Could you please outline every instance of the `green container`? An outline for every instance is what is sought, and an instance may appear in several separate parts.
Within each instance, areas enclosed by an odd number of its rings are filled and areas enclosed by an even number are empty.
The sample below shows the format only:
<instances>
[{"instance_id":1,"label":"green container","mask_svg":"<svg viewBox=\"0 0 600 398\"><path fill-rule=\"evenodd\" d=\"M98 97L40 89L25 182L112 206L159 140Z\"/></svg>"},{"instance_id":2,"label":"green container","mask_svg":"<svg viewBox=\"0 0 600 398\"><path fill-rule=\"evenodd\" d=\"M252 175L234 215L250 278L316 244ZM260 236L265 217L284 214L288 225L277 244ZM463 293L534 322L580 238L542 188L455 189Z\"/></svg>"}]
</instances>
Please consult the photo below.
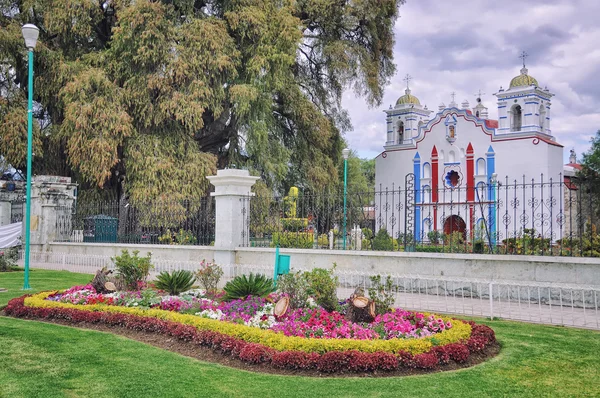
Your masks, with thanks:
<instances>
[{"instance_id":1,"label":"green container","mask_svg":"<svg viewBox=\"0 0 600 398\"><path fill-rule=\"evenodd\" d=\"M87 217L84 221L84 242L93 242L116 243L118 235L118 220L117 218L104 215L95 215L97 216Z\"/></svg>"}]
</instances>

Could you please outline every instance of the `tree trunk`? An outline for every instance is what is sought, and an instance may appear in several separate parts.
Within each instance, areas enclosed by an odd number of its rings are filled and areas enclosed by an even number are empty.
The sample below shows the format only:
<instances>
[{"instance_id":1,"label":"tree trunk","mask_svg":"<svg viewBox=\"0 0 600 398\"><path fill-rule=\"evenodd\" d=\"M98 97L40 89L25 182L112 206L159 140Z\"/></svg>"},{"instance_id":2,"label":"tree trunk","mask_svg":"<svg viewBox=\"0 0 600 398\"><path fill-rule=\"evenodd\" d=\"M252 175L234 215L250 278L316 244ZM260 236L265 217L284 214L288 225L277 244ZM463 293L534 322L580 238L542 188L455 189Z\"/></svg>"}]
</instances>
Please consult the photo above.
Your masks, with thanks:
<instances>
[{"instance_id":1,"label":"tree trunk","mask_svg":"<svg viewBox=\"0 0 600 398\"><path fill-rule=\"evenodd\" d=\"M349 306L347 314L347 318L353 322L357 323L362 322L369 323L373 321L375 317L375 305L374 301L366 297L359 295L355 293L350 298L349 302Z\"/></svg>"}]
</instances>

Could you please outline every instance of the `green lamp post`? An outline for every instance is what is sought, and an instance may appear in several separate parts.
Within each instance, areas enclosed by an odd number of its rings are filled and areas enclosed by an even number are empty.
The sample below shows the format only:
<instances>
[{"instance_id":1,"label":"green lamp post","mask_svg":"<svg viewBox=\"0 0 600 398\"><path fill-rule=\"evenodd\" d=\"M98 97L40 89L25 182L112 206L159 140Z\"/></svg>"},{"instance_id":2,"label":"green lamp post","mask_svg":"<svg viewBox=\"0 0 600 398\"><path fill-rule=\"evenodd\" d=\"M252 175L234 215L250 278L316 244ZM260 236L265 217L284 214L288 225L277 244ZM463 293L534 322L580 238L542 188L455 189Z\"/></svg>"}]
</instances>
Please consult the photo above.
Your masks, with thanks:
<instances>
[{"instance_id":1,"label":"green lamp post","mask_svg":"<svg viewBox=\"0 0 600 398\"><path fill-rule=\"evenodd\" d=\"M347 161L350 153L350 149L346 148L342 150L342 155L344 159L344 192L343 215L343 249L346 250L347 230Z\"/></svg>"},{"instance_id":2,"label":"green lamp post","mask_svg":"<svg viewBox=\"0 0 600 398\"><path fill-rule=\"evenodd\" d=\"M30 239L31 194L31 180L32 158L32 151L33 97L33 51L36 45L39 34L39 30L34 24L25 24L22 28L22 32L28 52L28 128L27 161L26 205L25 228L25 246L24 269L24 281L23 290L31 289L29 282Z\"/></svg>"}]
</instances>

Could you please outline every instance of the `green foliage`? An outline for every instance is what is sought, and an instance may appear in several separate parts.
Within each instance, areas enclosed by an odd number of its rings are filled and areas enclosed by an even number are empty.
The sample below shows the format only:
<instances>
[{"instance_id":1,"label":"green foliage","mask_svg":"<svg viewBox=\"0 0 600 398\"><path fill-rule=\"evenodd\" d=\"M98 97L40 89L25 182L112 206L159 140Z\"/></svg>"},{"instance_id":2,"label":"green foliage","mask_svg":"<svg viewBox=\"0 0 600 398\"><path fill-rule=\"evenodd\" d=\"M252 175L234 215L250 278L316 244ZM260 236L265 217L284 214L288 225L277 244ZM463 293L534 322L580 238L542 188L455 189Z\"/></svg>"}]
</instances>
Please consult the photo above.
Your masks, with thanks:
<instances>
[{"instance_id":1,"label":"green foliage","mask_svg":"<svg viewBox=\"0 0 600 398\"><path fill-rule=\"evenodd\" d=\"M200 284L206 291L209 297L213 296L217 293L218 284L224 272L220 266L214 263L203 260L200 264L200 268L195 274L197 279Z\"/></svg>"},{"instance_id":2,"label":"green foliage","mask_svg":"<svg viewBox=\"0 0 600 398\"><path fill-rule=\"evenodd\" d=\"M390 236L385 228L380 228L373 240L373 250L390 251L394 250L394 240Z\"/></svg>"},{"instance_id":3,"label":"green foliage","mask_svg":"<svg viewBox=\"0 0 600 398\"><path fill-rule=\"evenodd\" d=\"M473 253L483 254L485 246L485 242L481 240L476 240L473 244Z\"/></svg>"},{"instance_id":4,"label":"green foliage","mask_svg":"<svg viewBox=\"0 0 600 398\"><path fill-rule=\"evenodd\" d=\"M334 276L334 271L337 265L334 263L333 267L329 270L321 268L314 268L313 270L305 272L304 275L308 283L307 293L315 299L316 303L328 311L332 311L336 309L338 305L337 293L336 293L339 282L337 276Z\"/></svg>"},{"instance_id":5,"label":"green foliage","mask_svg":"<svg viewBox=\"0 0 600 398\"><path fill-rule=\"evenodd\" d=\"M177 199L205 194L209 185L204 177L229 164L248 166L276 189L301 181L311 187L322 187L336 174L343 142L341 133L350 128L349 118L340 105L343 91L350 87L371 105L379 104L395 68L393 62L393 26L401 0L367 0L359 2L269 0L196 2L178 0L157 2L147 0L105 3L63 0L28 2L1 0L0 25L0 151L13 166L24 166L27 77L27 66L20 28L27 21L41 28L36 53L36 99L34 145L36 173L55 174L57 170L76 177L85 189L125 190L134 204L173 195Z\"/></svg>"},{"instance_id":6,"label":"green foliage","mask_svg":"<svg viewBox=\"0 0 600 398\"><path fill-rule=\"evenodd\" d=\"M224 288L225 294L223 300L229 301L237 299L242 299L251 296L265 297L275 290L274 280L263 275L250 273L250 276L243 275L235 277L235 278L227 283Z\"/></svg>"},{"instance_id":7,"label":"green foliage","mask_svg":"<svg viewBox=\"0 0 600 398\"><path fill-rule=\"evenodd\" d=\"M450 234L443 234L443 240L444 244L448 249L452 253L463 253L466 251L465 246L465 237L463 233L459 231L455 231Z\"/></svg>"},{"instance_id":8,"label":"green foliage","mask_svg":"<svg viewBox=\"0 0 600 398\"><path fill-rule=\"evenodd\" d=\"M288 196L284 197L285 213L288 218L295 219L297 216L298 189L298 188L293 185L288 192Z\"/></svg>"},{"instance_id":9,"label":"green foliage","mask_svg":"<svg viewBox=\"0 0 600 398\"><path fill-rule=\"evenodd\" d=\"M128 250L122 250L121 255L110 259L114 262L114 263L118 273L125 283L128 289L134 290L138 289L140 283L145 282L148 276L150 271L153 267L151 263L151 253L147 253L146 257L138 257L139 251L137 250L132 251L133 256L130 255Z\"/></svg>"},{"instance_id":10,"label":"green foliage","mask_svg":"<svg viewBox=\"0 0 600 398\"><path fill-rule=\"evenodd\" d=\"M271 247L275 247L278 246L282 248L313 248L314 240L314 234L311 232L277 232L273 233Z\"/></svg>"},{"instance_id":11,"label":"green foliage","mask_svg":"<svg viewBox=\"0 0 600 398\"><path fill-rule=\"evenodd\" d=\"M307 277L300 272L292 273L282 275L278 277L277 286L277 290L288 295L290 300L290 307L293 309L305 307L309 294L309 285Z\"/></svg>"},{"instance_id":12,"label":"green foliage","mask_svg":"<svg viewBox=\"0 0 600 398\"><path fill-rule=\"evenodd\" d=\"M395 301L394 289L392 278L388 276L383 284L380 275L370 277L371 284L368 290L369 297L375 302L375 309L377 314L384 314L390 310Z\"/></svg>"},{"instance_id":13,"label":"green foliage","mask_svg":"<svg viewBox=\"0 0 600 398\"><path fill-rule=\"evenodd\" d=\"M551 242L550 238L542 238L540 234L536 233L535 229L523 229L521 236L512 238L504 239L503 242L506 252L511 254L530 255L539 255L543 252L550 253Z\"/></svg>"},{"instance_id":14,"label":"green foliage","mask_svg":"<svg viewBox=\"0 0 600 398\"><path fill-rule=\"evenodd\" d=\"M12 247L13 248L0 249L0 272L5 272L10 271L17 266L16 262L18 259L18 248Z\"/></svg>"},{"instance_id":15,"label":"green foliage","mask_svg":"<svg viewBox=\"0 0 600 398\"><path fill-rule=\"evenodd\" d=\"M293 232L304 230L308 225L308 219L306 218L282 218L281 221L284 231L288 231Z\"/></svg>"},{"instance_id":16,"label":"green foliage","mask_svg":"<svg viewBox=\"0 0 600 398\"><path fill-rule=\"evenodd\" d=\"M442 235L444 235L439 231L435 230L433 231L429 231L427 234L428 239L430 243L435 244L439 244L440 240L442 239Z\"/></svg>"},{"instance_id":17,"label":"green foliage","mask_svg":"<svg viewBox=\"0 0 600 398\"><path fill-rule=\"evenodd\" d=\"M161 272L157 277L155 285L157 289L168 291L170 295L178 295L182 292L189 290L193 285L196 279L191 271L183 270L176 270L171 273L165 272Z\"/></svg>"},{"instance_id":18,"label":"green foliage","mask_svg":"<svg viewBox=\"0 0 600 398\"><path fill-rule=\"evenodd\" d=\"M318 248L325 249L329 248L329 239L328 234L322 234L318 236Z\"/></svg>"},{"instance_id":19,"label":"green foliage","mask_svg":"<svg viewBox=\"0 0 600 398\"><path fill-rule=\"evenodd\" d=\"M178 245L193 245L197 243L197 239L194 235L192 231L180 229L178 233L174 234L170 229L166 229L168 230L162 235L158 237L158 241L163 244Z\"/></svg>"}]
</instances>

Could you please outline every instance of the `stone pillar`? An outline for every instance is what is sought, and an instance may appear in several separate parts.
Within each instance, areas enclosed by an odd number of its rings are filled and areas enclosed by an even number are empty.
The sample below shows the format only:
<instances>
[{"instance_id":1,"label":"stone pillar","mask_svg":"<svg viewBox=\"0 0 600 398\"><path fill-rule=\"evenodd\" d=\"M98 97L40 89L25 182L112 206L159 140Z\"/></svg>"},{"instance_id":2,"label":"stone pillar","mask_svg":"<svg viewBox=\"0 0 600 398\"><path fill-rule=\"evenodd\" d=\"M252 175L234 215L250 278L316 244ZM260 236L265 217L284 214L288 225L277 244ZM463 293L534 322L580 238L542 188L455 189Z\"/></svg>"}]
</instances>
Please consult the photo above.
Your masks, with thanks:
<instances>
[{"instance_id":1,"label":"stone pillar","mask_svg":"<svg viewBox=\"0 0 600 398\"><path fill-rule=\"evenodd\" d=\"M35 176L32 180L31 203L30 234L30 244L37 247L32 250L44 250L44 245L57 240L68 239L71 233L70 223L73 206L75 199L76 184L71 183L71 177L47 176ZM25 223L23 221L23 237L24 235ZM63 229L58 227L63 225Z\"/></svg>"},{"instance_id":2,"label":"stone pillar","mask_svg":"<svg viewBox=\"0 0 600 398\"><path fill-rule=\"evenodd\" d=\"M10 201L0 199L0 226L2 226L7 225L11 223L11 217L12 205Z\"/></svg>"},{"instance_id":3,"label":"stone pillar","mask_svg":"<svg viewBox=\"0 0 600 398\"><path fill-rule=\"evenodd\" d=\"M247 199L254 195L250 189L259 178L251 176L247 170L224 169L226 170L218 170L216 176L208 176L209 181L215 186L215 191L210 195L215 197L216 216L215 221L215 249L214 260L217 264L224 265L235 264L235 250L238 246L249 243L249 228L248 219L249 203Z\"/></svg>"}]
</instances>

